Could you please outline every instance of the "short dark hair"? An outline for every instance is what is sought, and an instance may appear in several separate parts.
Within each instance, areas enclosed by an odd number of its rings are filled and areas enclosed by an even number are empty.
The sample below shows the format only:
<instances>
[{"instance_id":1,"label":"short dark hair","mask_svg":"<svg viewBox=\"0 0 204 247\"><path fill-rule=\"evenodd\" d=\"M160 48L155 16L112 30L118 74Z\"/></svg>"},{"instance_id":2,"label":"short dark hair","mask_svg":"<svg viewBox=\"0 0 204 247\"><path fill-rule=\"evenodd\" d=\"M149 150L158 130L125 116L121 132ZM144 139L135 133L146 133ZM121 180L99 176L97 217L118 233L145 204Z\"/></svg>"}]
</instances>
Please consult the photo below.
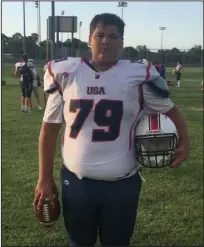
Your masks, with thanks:
<instances>
[{"instance_id":1,"label":"short dark hair","mask_svg":"<svg viewBox=\"0 0 204 247\"><path fill-rule=\"evenodd\" d=\"M26 62L28 59L27 55L26 54L22 54L21 57L22 60Z\"/></svg>"},{"instance_id":2,"label":"short dark hair","mask_svg":"<svg viewBox=\"0 0 204 247\"><path fill-rule=\"evenodd\" d=\"M123 20L118 16L114 14L108 13L104 13L102 14L95 15L90 24L90 33L91 35L94 31L98 23L101 23L106 26L107 25L115 25L117 27L120 34L123 39L124 34L124 30L125 24Z\"/></svg>"}]
</instances>

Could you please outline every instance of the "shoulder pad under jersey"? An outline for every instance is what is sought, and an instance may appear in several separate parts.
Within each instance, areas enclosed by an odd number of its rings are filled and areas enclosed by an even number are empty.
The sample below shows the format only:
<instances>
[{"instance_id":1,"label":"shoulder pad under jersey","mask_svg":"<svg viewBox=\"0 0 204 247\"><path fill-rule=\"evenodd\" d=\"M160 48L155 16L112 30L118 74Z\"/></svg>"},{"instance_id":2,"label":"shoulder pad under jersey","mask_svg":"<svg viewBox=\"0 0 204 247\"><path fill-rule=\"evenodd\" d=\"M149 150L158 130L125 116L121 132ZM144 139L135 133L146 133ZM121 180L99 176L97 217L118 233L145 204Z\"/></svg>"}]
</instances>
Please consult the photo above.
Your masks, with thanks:
<instances>
[{"instance_id":1,"label":"shoulder pad under jersey","mask_svg":"<svg viewBox=\"0 0 204 247\"><path fill-rule=\"evenodd\" d=\"M169 89L167 83L160 75L157 70L151 62L145 59L140 59L142 60L137 61L137 63L142 64L145 66L146 73L145 80L143 83L147 84L154 92L158 94L158 96L166 98L169 97L170 94Z\"/></svg>"},{"instance_id":2,"label":"shoulder pad under jersey","mask_svg":"<svg viewBox=\"0 0 204 247\"><path fill-rule=\"evenodd\" d=\"M44 76L44 91L47 93L51 93L57 90L58 89L62 94L63 89L66 85L68 83L69 75L73 74L81 63L81 58L69 57L66 58L53 60L49 62Z\"/></svg>"},{"instance_id":3,"label":"shoulder pad under jersey","mask_svg":"<svg viewBox=\"0 0 204 247\"><path fill-rule=\"evenodd\" d=\"M168 98L170 94L168 86L166 81L160 76L158 77L153 79L145 82L145 84L147 84L154 92L158 94L158 96L165 98Z\"/></svg>"}]
</instances>

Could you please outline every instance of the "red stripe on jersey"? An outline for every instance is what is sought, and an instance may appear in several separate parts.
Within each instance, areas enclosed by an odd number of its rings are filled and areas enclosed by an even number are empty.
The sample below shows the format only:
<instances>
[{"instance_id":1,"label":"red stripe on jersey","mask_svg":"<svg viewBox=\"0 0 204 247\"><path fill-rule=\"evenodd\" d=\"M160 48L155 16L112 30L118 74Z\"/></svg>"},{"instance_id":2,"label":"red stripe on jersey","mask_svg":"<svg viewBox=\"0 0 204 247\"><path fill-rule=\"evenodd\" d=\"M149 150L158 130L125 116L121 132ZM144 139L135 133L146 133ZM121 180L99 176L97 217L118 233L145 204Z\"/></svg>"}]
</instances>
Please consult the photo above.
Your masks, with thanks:
<instances>
[{"instance_id":1,"label":"red stripe on jersey","mask_svg":"<svg viewBox=\"0 0 204 247\"><path fill-rule=\"evenodd\" d=\"M150 131L153 132L160 130L160 123L159 125L160 121L159 123L160 120L158 116L158 114L152 114L148 117L150 117Z\"/></svg>"},{"instance_id":2,"label":"red stripe on jersey","mask_svg":"<svg viewBox=\"0 0 204 247\"><path fill-rule=\"evenodd\" d=\"M138 87L138 93L139 97L138 104L140 105L140 109L137 114L136 117L136 118L132 125L130 129L129 136L129 151L132 147L132 130L137 120L139 115L142 110L142 85L141 83Z\"/></svg>"},{"instance_id":3,"label":"red stripe on jersey","mask_svg":"<svg viewBox=\"0 0 204 247\"><path fill-rule=\"evenodd\" d=\"M57 82L53 73L51 69L51 62L49 62L48 65L47 70L48 68L48 73L52 76L53 80L54 83L61 94L62 94L62 89L61 85Z\"/></svg>"},{"instance_id":4,"label":"red stripe on jersey","mask_svg":"<svg viewBox=\"0 0 204 247\"><path fill-rule=\"evenodd\" d=\"M146 80L147 82L150 78L150 70L152 63L150 62L148 62L148 65L146 69Z\"/></svg>"}]
</instances>

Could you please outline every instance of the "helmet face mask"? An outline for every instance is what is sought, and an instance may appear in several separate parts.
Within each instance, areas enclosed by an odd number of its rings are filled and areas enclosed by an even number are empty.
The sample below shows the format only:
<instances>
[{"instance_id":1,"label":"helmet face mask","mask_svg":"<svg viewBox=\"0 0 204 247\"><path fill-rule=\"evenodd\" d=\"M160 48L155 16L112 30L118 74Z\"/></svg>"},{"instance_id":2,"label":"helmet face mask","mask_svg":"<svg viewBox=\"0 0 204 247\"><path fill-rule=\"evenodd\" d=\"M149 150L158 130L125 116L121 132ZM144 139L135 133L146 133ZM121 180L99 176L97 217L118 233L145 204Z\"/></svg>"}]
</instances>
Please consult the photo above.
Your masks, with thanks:
<instances>
[{"instance_id":1,"label":"helmet face mask","mask_svg":"<svg viewBox=\"0 0 204 247\"><path fill-rule=\"evenodd\" d=\"M136 158L141 165L146 167L155 168L159 168L167 166L169 166L175 158L175 152L177 145L178 142L177 137L175 134L153 134L155 135L147 136L138 136L135 138Z\"/></svg>"},{"instance_id":2,"label":"helmet face mask","mask_svg":"<svg viewBox=\"0 0 204 247\"><path fill-rule=\"evenodd\" d=\"M175 152L178 146L178 136L176 128L172 121L167 117L161 114L157 114L158 124L156 130L151 130L151 126L150 122L153 115L149 114L151 115L144 116L138 123L135 130L135 137L134 141L135 147L135 153L137 161L143 166L153 168L159 168L168 166L172 163L175 158ZM155 113L154 115L154 122L155 120Z\"/></svg>"}]
</instances>

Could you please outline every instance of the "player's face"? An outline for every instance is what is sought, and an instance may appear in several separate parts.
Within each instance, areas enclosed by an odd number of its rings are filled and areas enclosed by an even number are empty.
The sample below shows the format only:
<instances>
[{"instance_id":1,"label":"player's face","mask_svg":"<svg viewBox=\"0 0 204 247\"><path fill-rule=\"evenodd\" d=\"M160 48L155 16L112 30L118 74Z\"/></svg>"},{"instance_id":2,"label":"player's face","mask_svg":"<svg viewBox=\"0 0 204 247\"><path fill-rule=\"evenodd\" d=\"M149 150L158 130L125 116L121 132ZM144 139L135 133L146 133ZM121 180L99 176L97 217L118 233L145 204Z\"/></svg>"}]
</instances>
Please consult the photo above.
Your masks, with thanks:
<instances>
[{"instance_id":1,"label":"player's face","mask_svg":"<svg viewBox=\"0 0 204 247\"><path fill-rule=\"evenodd\" d=\"M113 63L117 61L123 46L123 40L119 32L117 27L114 25L108 25L98 24L91 36L90 34L89 41L89 43L91 47L92 55L92 59L96 62L105 63L109 63L109 64Z\"/></svg>"}]
</instances>

